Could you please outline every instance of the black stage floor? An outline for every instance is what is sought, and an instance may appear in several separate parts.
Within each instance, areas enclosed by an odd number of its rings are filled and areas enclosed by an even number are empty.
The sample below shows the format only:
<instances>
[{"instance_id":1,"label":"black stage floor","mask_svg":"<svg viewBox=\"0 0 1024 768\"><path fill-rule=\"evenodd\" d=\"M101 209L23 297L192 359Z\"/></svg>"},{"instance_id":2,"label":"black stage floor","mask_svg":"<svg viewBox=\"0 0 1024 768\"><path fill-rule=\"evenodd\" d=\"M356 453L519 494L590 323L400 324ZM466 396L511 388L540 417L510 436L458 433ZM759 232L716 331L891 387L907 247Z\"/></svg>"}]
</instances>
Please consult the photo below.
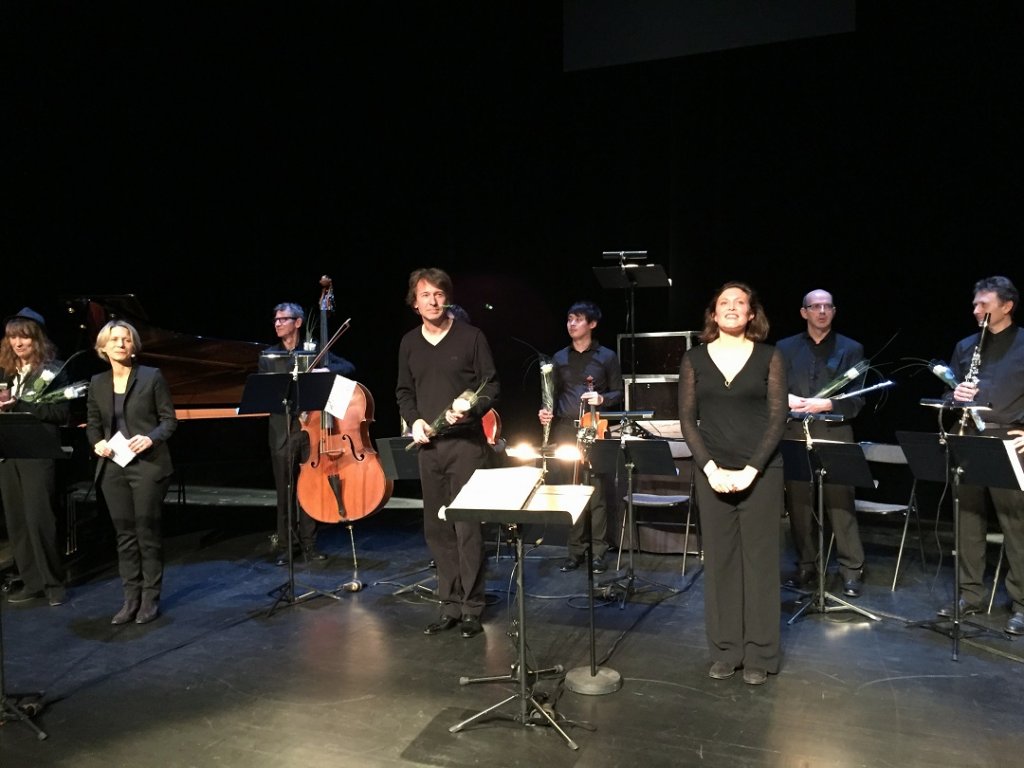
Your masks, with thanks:
<instances>
[{"instance_id":1,"label":"black stage floor","mask_svg":"<svg viewBox=\"0 0 1024 768\"><path fill-rule=\"evenodd\" d=\"M951 563L924 569L912 555L895 593L889 589L895 557L891 531L867 532L869 558L866 590L856 604L879 615L877 622L851 611L808 612L790 625L800 595L782 589L784 667L762 687L709 679L702 615L702 574L694 557L682 577L682 555L638 554L634 560L634 595L595 605L592 647L585 573L560 574L563 547L530 541L524 561L527 665L531 670L559 665L589 681L592 657L599 679L621 677L621 690L602 694L569 691L562 674L537 680L531 693L566 736L520 700L517 682L460 683L463 678L508 674L519 655L510 631L517 612L512 551L492 541L484 635L464 640L457 631L427 637L421 631L438 613L425 588L400 589L430 575L418 510L387 509L353 525L359 574L354 574L349 529L339 524L323 530L320 543L332 556L324 565L295 567L295 594L319 590L306 600L275 602L274 589L288 583L288 572L266 561L268 510L205 511L197 516L205 525L168 536L163 615L151 625L114 627L108 622L122 601L112 563L73 584L67 605L3 605L4 686L8 704L31 705L30 694L41 693L40 711L27 722L9 716L0 730L0 765L4 768L225 766L303 768L310 766L691 766L979 766L1014 765L1023 749L1024 640L1001 633L1007 615L1002 592L992 613L963 628L956 661L948 623L936 629L912 626L952 596ZM513 699L455 734L450 727L509 697ZM357 575L361 591L346 591Z\"/></svg>"}]
</instances>

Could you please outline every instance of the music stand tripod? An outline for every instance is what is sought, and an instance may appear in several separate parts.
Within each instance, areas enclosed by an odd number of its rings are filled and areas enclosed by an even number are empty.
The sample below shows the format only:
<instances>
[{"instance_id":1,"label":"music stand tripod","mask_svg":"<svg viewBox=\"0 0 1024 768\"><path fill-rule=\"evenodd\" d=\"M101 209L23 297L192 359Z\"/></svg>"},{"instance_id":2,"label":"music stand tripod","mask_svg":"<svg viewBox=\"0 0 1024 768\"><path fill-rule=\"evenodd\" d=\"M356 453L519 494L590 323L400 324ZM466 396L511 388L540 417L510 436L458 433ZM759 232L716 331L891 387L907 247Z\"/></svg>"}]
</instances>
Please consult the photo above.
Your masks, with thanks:
<instances>
[{"instance_id":1,"label":"music stand tripod","mask_svg":"<svg viewBox=\"0 0 1024 768\"><path fill-rule=\"evenodd\" d=\"M420 480L418 453L406 449L412 442L412 437L394 437L378 439L379 454L386 477L393 481L404 480ZM435 602L440 602L436 596L436 591L428 585L431 581L436 582L436 574L432 574L415 582L407 584L401 584L407 578L432 570L430 564L404 573L385 577L375 582L375 586L380 584L399 585L399 589L392 592L392 597L411 593Z\"/></svg>"},{"instance_id":2,"label":"music stand tripod","mask_svg":"<svg viewBox=\"0 0 1024 768\"><path fill-rule=\"evenodd\" d=\"M59 438L33 414L27 413L0 414L0 458L13 459L55 459L68 457L61 447ZM4 672L2 605L0 605L0 725L10 721L23 721L36 733L38 741L44 740L49 736L36 725L32 718L42 710L41 694L7 694Z\"/></svg>"},{"instance_id":3,"label":"music stand tripod","mask_svg":"<svg viewBox=\"0 0 1024 768\"><path fill-rule=\"evenodd\" d=\"M636 575L634 565L634 556L637 548L633 482L635 474L677 476L678 472L668 442L664 440L638 439L624 439L620 441L613 440L599 441L594 445L603 444L601 450L616 453L621 449L624 455L627 484L626 501L626 524L629 529L629 545L625 578L604 582L600 585L621 592L620 609L624 609L626 601L639 592L636 587L636 581L642 581L653 587L658 587L672 594L678 594L682 590Z\"/></svg>"},{"instance_id":4,"label":"music stand tripod","mask_svg":"<svg viewBox=\"0 0 1024 768\"><path fill-rule=\"evenodd\" d=\"M961 435L945 434L944 439L950 456L949 467L953 490L954 544L954 596L951 620L952 660L957 662L959 655L959 643L962 636L961 625L968 622L962 622L960 608L960 510L959 489L961 484L976 486L1024 490L1024 474L1015 455L1011 457L1011 451L1003 439L995 436ZM931 628L938 622L933 621L917 624ZM980 625L971 624L984 632L992 631Z\"/></svg>"},{"instance_id":5,"label":"music stand tripod","mask_svg":"<svg viewBox=\"0 0 1024 768\"><path fill-rule=\"evenodd\" d=\"M292 373L259 373L250 375L247 379L238 410L239 414L284 414L288 455L288 502L286 516L288 561L287 566L287 581L269 593L276 598L266 614L271 616L282 603L292 605L320 596L340 599L335 593L316 589L304 584L305 592L296 596L295 565L294 558L295 530L298 519L297 493L295 486L295 449L293 427L295 414L312 411L322 411L328 399L335 375L329 372L299 373L297 358ZM346 591L358 591L345 586Z\"/></svg>"},{"instance_id":6,"label":"music stand tripod","mask_svg":"<svg viewBox=\"0 0 1024 768\"><path fill-rule=\"evenodd\" d=\"M448 507L445 512L446 519L455 522L499 523L506 526L515 549L517 604L517 626L510 634L517 637L517 661L509 675L476 678L460 677L460 686L481 682L516 682L519 688L512 695L450 727L449 732L455 733L513 701L519 701L519 712L511 718L525 726L546 722L556 730L574 751L579 747L557 722L551 711L543 707L532 694L533 683L541 676L561 673L563 669L561 665L539 670L530 670L526 659L525 566L523 539L519 526L524 523L554 524L569 525L573 522L572 514L581 515L593 491L589 486L542 486L536 489L522 509L484 509Z\"/></svg>"},{"instance_id":7,"label":"music stand tripod","mask_svg":"<svg viewBox=\"0 0 1024 768\"><path fill-rule=\"evenodd\" d=\"M806 601L786 623L793 624L805 613L819 613L824 614L841 611L853 611L875 621L880 621L880 617L832 594L825 589L826 569L824 541L824 485L833 484L869 488L874 488L875 484L861 446L856 443L845 443L811 439L807 431L808 437L805 441L783 440L781 444L787 479L810 481L813 474L813 484L816 500L818 539L818 583L812 600Z\"/></svg>"},{"instance_id":8,"label":"music stand tripod","mask_svg":"<svg viewBox=\"0 0 1024 768\"><path fill-rule=\"evenodd\" d=\"M588 667L577 667L568 671L565 680L566 687L576 693L592 695L601 695L617 691L622 685L621 675L614 669L597 665L596 656L596 636L594 600L593 546L592 505L588 504L585 510L587 533L587 561L589 632L589 652L590 662ZM617 441L598 439L589 444L585 450L583 459L587 467L585 478L587 482L595 474L613 474L619 457ZM604 486L602 482L600 491L604 492ZM596 446L609 446L600 448Z\"/></svg>"}]
</instances>

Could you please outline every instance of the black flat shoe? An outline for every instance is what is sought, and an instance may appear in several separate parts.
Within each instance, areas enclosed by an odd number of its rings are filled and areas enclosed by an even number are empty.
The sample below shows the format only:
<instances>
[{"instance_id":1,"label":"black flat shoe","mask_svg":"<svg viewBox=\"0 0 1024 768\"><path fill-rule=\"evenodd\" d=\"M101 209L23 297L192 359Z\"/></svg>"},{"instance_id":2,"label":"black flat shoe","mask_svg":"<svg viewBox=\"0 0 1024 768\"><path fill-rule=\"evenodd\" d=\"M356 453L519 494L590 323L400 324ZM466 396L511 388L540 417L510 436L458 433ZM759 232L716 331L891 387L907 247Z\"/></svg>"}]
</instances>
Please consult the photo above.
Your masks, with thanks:
<instances>
[{"instance_id":1,"label":"black flat shoe","mask_svg":"<svg viewBox=\"0 0 1024 768\"><path fill-rule=\"evenodd\" d=\"M424 630L424 634L433 635L452 629L461 623L459 618L448 616L444 616L437 622L429 624Z\"/></svg>"},{"instance_id":2,"label":"black flat shoe","mask_svg":"<svg viewBox=\"0 0 1024 768\"><path fill-rule=\"evenodd\" d=\"M131 622L136 616L139 609L140 603L139 599L127 599L124 603L120 610L113 617L111 621L111 625L122 625Z\"/></svg>"},{"instance_id":3,"label":"black flat shoe","mask_svg":"<svg viewBox=\"0 0 1024 768\"><path fill-rule=\"evenodd\" d=\"M464 615L460 621L461 634L463 638L470 638L484 632L479 617L471 615Z\"/></svg>"},{"instance_id":4,"label":"black flat shoe","mask_svg":"<svg viewBox=\"0 0 1024 768\"><path fill-rule=\"evenodd\" d=\"M560 572L569 572L577 569L581 562L581 558L570 556L564 561L560 567Z\"/></svg>"}]
</instances>

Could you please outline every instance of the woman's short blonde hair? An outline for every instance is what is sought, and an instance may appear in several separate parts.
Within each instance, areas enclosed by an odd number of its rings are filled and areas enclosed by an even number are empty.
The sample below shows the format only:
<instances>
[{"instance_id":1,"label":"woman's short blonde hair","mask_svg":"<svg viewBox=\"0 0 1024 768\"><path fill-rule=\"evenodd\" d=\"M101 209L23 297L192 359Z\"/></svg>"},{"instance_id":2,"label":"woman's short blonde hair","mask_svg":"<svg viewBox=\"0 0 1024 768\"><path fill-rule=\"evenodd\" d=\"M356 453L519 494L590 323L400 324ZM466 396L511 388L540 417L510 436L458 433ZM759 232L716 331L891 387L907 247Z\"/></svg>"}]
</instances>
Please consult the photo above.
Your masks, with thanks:
<instances>
[{"instance_id":1,"label":"woman's short blonde hair","mask_svg":"<svg viewBox=\"0 0 1024 768\"><path fill-rule=\"evenodd\" d=\"M134 353L138 354L142 349L142 344L140 336L136 328L127 321L114 319L108 322L98 332L94 348L100 358L105 361L110 361L104 350L110 339L111 333L114 328L121 327L126 328L129 332L132 340Z\"/></svg>"}]
</instances>

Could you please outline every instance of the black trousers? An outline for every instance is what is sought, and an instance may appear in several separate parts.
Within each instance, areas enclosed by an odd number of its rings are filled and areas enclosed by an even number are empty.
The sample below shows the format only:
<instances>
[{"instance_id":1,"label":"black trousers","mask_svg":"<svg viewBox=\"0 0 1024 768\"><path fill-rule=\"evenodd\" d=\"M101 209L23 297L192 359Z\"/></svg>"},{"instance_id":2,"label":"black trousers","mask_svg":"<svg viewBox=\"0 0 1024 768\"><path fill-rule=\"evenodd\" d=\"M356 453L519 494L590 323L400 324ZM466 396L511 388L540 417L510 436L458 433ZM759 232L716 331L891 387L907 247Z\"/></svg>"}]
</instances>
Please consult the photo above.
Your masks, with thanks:
<instances>
[{"instance_id":1,"label":"black trousers","mask_svg":"<svg viewBox=\"0 0 1024 768\"><path fill-rule=\"evenodd\" d=\"M421 446L418 450L424 509L424 531L426 542L435 562L439 596L443 615L458 618L464 615L481 616L485 603L485 576L482 526L477 522L449 522L438 518L439 507L450 503L477 469L485 466L491 451L481 432L479 439L467 437L442 438Z\"/></svg>"},{"instance_id":2,"label":"black trousers","mask_svg":"<svg viewBox=\"0 0 1024 768\"><path fill-rule=\"evenodd\" d=\"M162 540L162 513L163 501L170 483L170 476L154 479L149 468L144 467L135 461L122 468L112 461L107 461L100 478L100 489L109 511L116 535L119 573L121 578L125 599L141 598L158 600L161 592L164 566Z\"/></svg>"},{"instance_id":3,"label":"black trousers","mask_svg":"<svg viewBox=\"0 0 1024 768\"><path fill-rule=\"evenodd\" d=\"M779 565L780 521L783 502L783 470L779 467L768 467L746 492L718 494L711 488L703 472L695 473L695 488L699 507L705 562L704 567L706 635L712 660L776 674L780 664L780 588Z\"/></svg>"},{"instance_id":4,"label":"black trousers","mask_svg":"<svg viewBox=\"0 0 1024 768\"><path fill-rule=\"evenodd\" d=\"M61 556L56 543L56 528L55 461L48 459L8 459L0 463L0 487L9 539L16 567L25 589L34 592L63 587L64 573Z\"/></svg>"},{"instance_id":5,"label":"black trousers","mask_svg":"<svg viewBox=\"0 0 1024 768\"><path fill-rule=\"evenodd\" d=\"M280 547L286 547L288 542L288 529L289 507L291 499L295 498L295 519L293 523L296 527L298 542L304 548L311 548L315 543L317 521L302 510L295 495L295 490L300 464L308 455L308 438L304 431L292 436L296 450L292 455L287 451L271 451L271 461L275 484L277 503L277 512L276 531ZM305 445L305 453L301 452Z\"/></svg>"}]
</instances>

